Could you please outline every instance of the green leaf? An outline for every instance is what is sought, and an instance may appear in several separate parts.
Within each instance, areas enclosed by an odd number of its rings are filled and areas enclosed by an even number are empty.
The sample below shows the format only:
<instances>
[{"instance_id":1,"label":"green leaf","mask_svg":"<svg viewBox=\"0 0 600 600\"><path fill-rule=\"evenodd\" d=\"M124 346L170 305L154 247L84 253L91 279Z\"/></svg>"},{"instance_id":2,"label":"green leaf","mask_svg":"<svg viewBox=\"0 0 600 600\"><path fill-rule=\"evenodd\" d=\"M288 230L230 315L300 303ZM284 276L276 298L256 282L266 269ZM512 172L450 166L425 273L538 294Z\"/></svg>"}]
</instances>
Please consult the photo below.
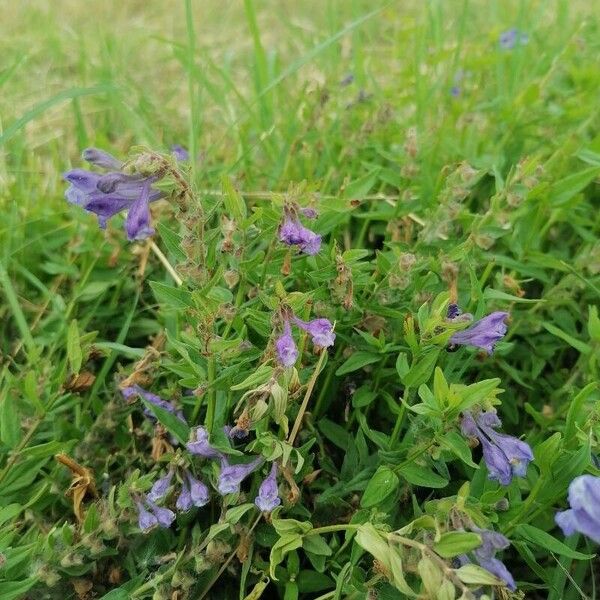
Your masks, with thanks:
<instances>
[{"instance_id":1,"label":"green leaf","mask_svg":"<svg viewBox=\"0 0 600 600\"><path fill-rule=\"evenodd\" d=\"M470 448L464 437L455 431L450 431L440 438L440 443L444 447L452 452L466 464L474 468L479 468L477 464L473 462Z\"/></svg>"},{"instance_id":2,"label":"green leaf","mask_svg":"<svg viewBox=\"0 0 600 600\"><path fill-rule=\"evenodd\" d=\"M467 564L455 570L456 574L463 583L470 584L501 586L505 586L505 582L481 567L473 564Z\"/></svg>"},{"instance_id":3,"label":"green leaf","mask_svg":"<svg viewBox=\"0 0 600 600\"><path fill-rule=\"evenodd\" d=\"M250 510L256 508L255 504L251 503L246 503L241 505L228 509L225 515L225 521L233 525L237 524L242 517Z\"/></svg>"},{"instance_id":4,"label":"green leaf","mask_svg":"<svg viewBox=\"0 0 600 600\"><path fill-rule=\"evenodd\" d=\"M481 545L481 536L475 533L469 532L450 531L442 534L440 539L433 547L436 553L445 558L451 558L470 551Z\"/></svg>"},{"instance_id":5,"label":"green leaf","mask_svg":"<svg viewBox=\"0 0 600 600\"><path fill-rule=\"evenodd\" d=\"M190 427L176 416L160 406L157 406L140 396L140 398L144 404L154 415L160 423L166 427L166 429L176 437L180 443L184 445L188 442L190 434Z\"/></svg>"},{"instance_id":6,"label":"green leaf","mask_svg":"<svg viewBox=\"0 0 600 600\"><path fill-rule=\"evenodd\" d=\"M553 185L549 191L549 195L552 207L559 207L566 204L577 194L584 189L587 185L593 181L600 171L600 166L593 166L568 176L560 180Z\"/></svg>"},{"instance_id":7,"label":"green leaf","mask_svg":"<svg viewBox=\"0 0 600 600\"><path fill-rule=\"evenodd\" d=\"M0 598L3 600L20 600L28 590L39 581L37 577L31 577L21 581L8 581L0 582Z\"/></svg>"},{"instance_id":8,"label":"green leaf","mask_svg":"<svg viewBox=\"0 0 600 600\"><path fill-rule=\"evenodd\" d=\"M440 348L436 347L431 347L431 348L424 350L411 367L409 371L402 380L403 384L409 387L417 387L429 380L432 374L440 352Z\"/></svg>"},{"instance_id":9,"label":"green leaf","mask_svg":"<svg viewBox=\"0 0 600 600\"><path fill-rule=\"evenodd\" d=\"M228 215L239 221L245 218L247 213L246 205L244 200L240 193L235 189L230 179L227 175L223 175L221 181L224 194L223 195L223 199Z\"/></svg>"},{"instance_id":10,"label":"green leaf","mask_svg":"<svg viewBox=\"0 0 600 600\"><path fill-rule=\"evenodd\" d=\"M186 260L186 256L181 247L181 243L182 239L180 235L166 226L164 223L160 222L157 225L158 232L169 254L178 262L182 262Z\"/></svg>"},{"instance_id":11,"label":"green leaf","mask_svg":"<svg viewBox=\"0 0 600 600\"><path fill-rule=\"evenodd\" d=\"M381 360L381 356L363 351L358 351L351 354L348 358L337 370L335 374L338 376L344 375L348 373L353 372L367 365L372 364Z\"/></svg>"},{"instance_id":12,"label":"green leaf","mask_svg":"<svg viewBox=\"0 0 600 600\"><path fill-rule=\"evenodd\" d=\"M578 560L591 560L595 555L584 554L570 548L565 544L546 532L531 525L527 524L518 524L515 529L517 536L544 549L546 551L550 551L556 554Z\"/></svg>"},{"instance_id":13,"label":"green leaf","mask_svg":"<svg viewBox=\"0 0 600 600\"><path fill-rule=\"evenodd\" d=\"M558 337L566 342L571 346L583 354L588 354L592 352L592 348L586 343L571 336L557 327L550 323L542 322L542 326L549 332L557 337Z\"/></svg>"},{"instance_id":14,"label":"green leaf","mask_svg":"<svg viewBox=\"0 0 600 600\"><path fill-rule=\"evenodd\" d=\"M365 508L369 508L381 503L391 495L397 488L399 484L399 478L388 466L380 466L372 477L367 486L361 500L361 507Z\"/></svg>"},{"instance_id":15,"label":"green leaf","mask_svg":"<svg viewBox=\"0 0 600 600\"><path fill-rule=\"evenodd\" d=\"M565 434L565 444L568 445L576 441L577 426L585 420L587 416L584 410L584 405L593 392L598 390L598 382L591 382L580 391L570 403L567 415L564 434Z\"/></svg>"},{"instance_id":16,"label":"green leaf","mask_svg":"<svg viewBox=\"0 0 600 600\"><path fill-rule=\"evenodd\" d=\"M329 556L332 554L332 550L321 535L317 534L303 536L303 548L308 552L318 555L325 556Z\"/></svg>"},{"instance_id":17,"label":"green leaf","mask_svg":"<svg viewBox=\"0 0 600 600\"><path fill-rule=\"evenodd\" d=\"M5 444L11 449L17 446L22 436L20 419L14 396L7 388L4 388L2 398L0 398L0 441Z\"/></svg>"},{"instance_id":18,"label":"green leaf","mask_svg":"<svg viewBox=\"0 0 600 600\"><path fill-rule=\"evenodd\" d=\"M399 472L410 484L422 487L435 488L443 488L447 486L449 482L445 479L430 469L414 464L410 464L404 466L399 469Z\"/></svg>"},{"instance_id":19,"label":"green leaf","mask_svg":"<svg viewBox=\"0 0 600 600\"><path fill-rule=\"evenodd\" d=\"M531 299L512 295L502 291L491 288L486 288L483 295L486 300L499 300L513 303L517 303L528 304L545 302L545 299Z\"/></svg>"},{"instance_id":20,"label":"green leaf","mask_svg":"<svg viewBox=\"0 0 600 600\"><path fill-rule=\"evenodd\" d=\"M192 296L190 292L180 287L173 287L169 285L154 281L150 281L149 284L158 302L162 303L173 309L179 309L194 308L195 306Z\"/></svg>"},{"instance_id":21,"label":"green leaf","mask_svg":"<svg viewBox=\"0 0 600 600\"><path fill-rule=\"evenodd\" d=\"M73 319L70 323L67 334L67 356L71 370L74 374L78 374L81 368L83 356L80 341L80 337L77 320Z\"/></svg>"},{"instance_id":22,"label":"green leaf","mask_svg":"<svg viewBox=\"0 0 600 600\"><path fill-rule=\"evenodd\" d=\"M270 556L270 576L272 580L277 581L278 580L275 574L275 567L280 564L288 553L301 547L302 545L302 536L297 533L286 533L275 543L271 549Z\"/></svg>"},{"instance_id":23,"label":"green leaf","mask_svg":"<svg viewBox=\"0 0 600 600\"><path fill-rule=\"evenodd\" d=\"M402 352L398 354L396 362L396 370L398 374L401 381L403 381L405 376L406 376L410 369L408 362L406 353Z\"/></svg>"}]
</instances>

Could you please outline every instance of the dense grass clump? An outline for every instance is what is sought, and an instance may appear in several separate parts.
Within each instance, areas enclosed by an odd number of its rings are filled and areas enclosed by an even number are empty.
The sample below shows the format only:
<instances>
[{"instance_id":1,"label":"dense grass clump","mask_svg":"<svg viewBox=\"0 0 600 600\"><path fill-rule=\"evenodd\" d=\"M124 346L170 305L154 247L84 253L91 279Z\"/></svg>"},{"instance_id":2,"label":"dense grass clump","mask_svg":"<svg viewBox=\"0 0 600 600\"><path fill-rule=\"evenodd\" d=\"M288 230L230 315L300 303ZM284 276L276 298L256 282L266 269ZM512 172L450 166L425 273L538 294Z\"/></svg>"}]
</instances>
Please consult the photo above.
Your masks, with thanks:
<instances>
[{"instance_id":1,"label":"dense grass clump","mask_svg":"<svg viewBox=\"0 0 600 600\"><path fill-rule=\"evenodd\" d=\"M53 0L4 7L2 30L0 290L2 369L0 375L0 599L350 599L595 598L597 574L594 559L600 542L599 383L600 331L600 228L599 9L585 2L341 2L108 2L92 5L74 0Z\"/></svg>"}]
</instances>

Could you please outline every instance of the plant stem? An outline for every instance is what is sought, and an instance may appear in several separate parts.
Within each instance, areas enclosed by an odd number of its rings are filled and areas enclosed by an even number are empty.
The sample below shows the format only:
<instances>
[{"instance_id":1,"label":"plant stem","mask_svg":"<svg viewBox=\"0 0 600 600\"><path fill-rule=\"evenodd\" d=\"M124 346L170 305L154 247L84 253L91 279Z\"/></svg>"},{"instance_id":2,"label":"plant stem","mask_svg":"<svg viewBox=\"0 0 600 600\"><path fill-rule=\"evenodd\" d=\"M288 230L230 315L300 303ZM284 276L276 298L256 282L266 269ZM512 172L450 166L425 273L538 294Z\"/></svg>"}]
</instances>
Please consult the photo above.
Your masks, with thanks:
<instances>
[{"instance_id":1,"label":"plant stem","mask_svg":"<svg viewBox=\"0 0 600 600\"><path fill-rule=\"evenodd\" d=\"M205 423L207 430L212 434L216 404L216 391L214 384L216 373L216 363L214 355L210 355L208 359L208 402Z\"/></svg>"},{"instance_id":2,"label":"plant stem","mask_svg":"<svg viewBox=\"0 0 600 600\"><path fill-rule=\"evenodd\" d=\"M335 525L323 526L323 527L312 529L305 534L306 536L343 531L353 531L357 530L361 526L358 524L337 524Z\"/></svg>"},{"instance_id":3,"label":"plant stem","mask_svg":"<svg viewBox=\"0 0 600 600\"><path fill-rule=\"evenodd\" d=\"M183 281L174 268L170 263L167 258L154 241L150 241L150 248L157 257L162 264L178 286L182 285Z\"/></svg>"},{"instance_id":4,"label":"plant stem","mask_svg":"<svg viewBox=\"0 0 600 600\"><path fill-rule=\"evenodd\" d=\"M400 432L404 419L406 411L406 405L409 399L409 387L405 387L403 396L403 403L401 404L400 411L397 418L390 440L390 447L392 447L396 440Z\"/></svg>"},{"instance_id":5,"label":"plant stem","mask_svg":"<svg viewBox=\"0 0 600 600\"><path fill-rule=\"evenodd\" d=\"M301 426L302 420L305 412L317 378L320 372L324 359L327 354L327 349L323 347L314 371L308 384L307 389L295 421L291 432L287 441L292 446Z\"/></svg>"}]
</instances>

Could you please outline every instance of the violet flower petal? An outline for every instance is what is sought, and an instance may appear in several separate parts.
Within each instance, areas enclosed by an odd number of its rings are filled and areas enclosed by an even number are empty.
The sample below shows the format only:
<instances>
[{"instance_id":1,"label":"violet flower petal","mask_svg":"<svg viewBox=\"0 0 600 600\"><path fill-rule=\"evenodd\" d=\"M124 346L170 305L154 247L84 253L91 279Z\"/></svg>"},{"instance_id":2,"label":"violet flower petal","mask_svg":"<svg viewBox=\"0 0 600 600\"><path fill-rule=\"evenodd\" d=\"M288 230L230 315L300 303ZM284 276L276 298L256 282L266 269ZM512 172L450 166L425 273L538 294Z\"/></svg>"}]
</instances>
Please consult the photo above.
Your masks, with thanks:
<instances>
[{"instance_id":1,"label":"violet flower petal","mask_svg":"<svg viewBox=\"0 0 600 600\"><path fill-rule=\"evenodd\" d=\"M278 495L277 477L277 464L273 463L269 474L263 481L260 486L258 495L255 499L256 506L263 512L270 512L282 503Z\"/></svg>"},{"instance_id":2,"label":"violet flower petal","mask_svg":"<svg viewBox=\"0 0 600 600\"><path fill-rule=\"evenodd\" d=\"M294 365L298 357L299 353L291 333L291 328L289 322L286 322L284 326L284 333L276 340L275 345L276 352L279 362L286 367L290 367Z\"/></svg>"}]
</instances>

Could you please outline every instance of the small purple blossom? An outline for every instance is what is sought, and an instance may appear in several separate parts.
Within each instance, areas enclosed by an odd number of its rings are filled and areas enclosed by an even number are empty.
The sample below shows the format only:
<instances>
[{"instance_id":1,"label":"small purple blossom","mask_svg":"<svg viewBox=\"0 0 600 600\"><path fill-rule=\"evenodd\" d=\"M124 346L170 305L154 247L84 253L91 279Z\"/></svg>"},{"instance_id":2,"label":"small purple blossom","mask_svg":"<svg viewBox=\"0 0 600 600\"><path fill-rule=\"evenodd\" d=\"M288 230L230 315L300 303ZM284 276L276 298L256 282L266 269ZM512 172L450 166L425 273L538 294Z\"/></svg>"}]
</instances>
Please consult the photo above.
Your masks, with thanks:
<instances>
[{"instance_id":1,"label":"small purple blossom","mask_svg":"<svg viewBox=\"0 0 600 600\"><path fill-rule=\"evenodd\" d=\"M304 216L309 219L315 219L319 216L317 210L311 207L300 208L300 213Z\"/></svg>"},{"instance_id":2,"label":"small purple blossom","mask_svg":"<svg viewBox=\"0 0 600 600\"><path fill-rule=\"evenodd\" d=\"M249 431L241 428L237 426L224 425L223 430L226 436L231 439L242 439L248 436Z\"/></svg>"},{"instance_id":3,"label":"small purple blossom","mask_svg":"<svg viewBox=\"0 0 600 600\"><path fill-rule=\"evenodd\" d=\"M222 457L222 453L217 450L210 445L208 432L203 426L199 426L192 430L192 440L186 444L186 447L191 454L197 455L206 458L218 458Z\"/></svg>"},{"instance_id":4,"label":"small purple blossom","mask_svg":"<svg viewBox=\"0 0 600 600\"><path fill-rule=\"evenodd\" d=\"M155 502L160 500L164 498L167 494L170 488L173 475L173 471L169 469L169 472L163 477L156 480L147 496L150 501Z\"/></svg>"},{"instance_id":5,"label":"small purple blossom","mask_svg":"<svg viewBox=\"0 0 600 600\"><path fill-rule=\"evenodd\" d=\"M176 507L178 511L185 512L189 511L192 508L193 504L190 488L186 480L184 479L181 486L181 489L176 501Z\"/></svg>"},{"instance_id":6,"label":"small purple blossom","mask_svg":"<svg viewBox=\"0 0 600 600\"><path fill-rule=\"evenodd\" d=\"M177 409L173 404L148 391L136 384L121 389L121 392L126 400L130 400L135 396L141 397L149 403L161 408L178 417L182 422L187 423L182 411ZM153 413L146 407L144 409L144 413L148 418L155 420Z\"/></svg>"},{"instance_id":7,"label":"small purple blossom","mask_svg":"<svg viewBox=\"0 0 600 600\"><path fill-rule=\"evenodd\" d=\"M296 245L304 253L308 255L315 255L319 252L321 244L321 236L305 227L300 223L295 215L287 214L279 229L279 237L280 241L287 245Z\"/></svg>"},{"instance_id":8,"label":"small purple blossom","mask_svg":"<svg viewBox=\"0 0 600 600\"><path fill-rule=\"evenodd\" d=\"M456 303L451 303L448 305L447 312L447 319L452 320L461 315L461 311L459 307Z\"/></svg>"},{"instance_id":9,"label":"small purple blossom","mask_svg":"<svg viewBox=\"0 0 600 600\"><path fill-rule=\"evenodd\" d=\"M457 98L461 95L461 88L457 85L453 85L450 89L450 94L452 97Z\"/></svg>"},{"instance_id":10,"label":"small purple blossom","mask_svg":"<svg viewBox=\"0 0 600 600\"><path fill-rule=\"evenodd\" d=\"M197 507L205 506L209 501L209 489L203 482L193 477L188 471L187 478L189 485L190 495L193 505Z\"/></svg>"},{"instance_id":11,"label":"small purple blossom","mask_svg":"<svg viewBox=\"0 0 600 600\"><path fill-rule=\"evenodd\" d=\"M141 501L136 501L136 505L138 510L138 525L142 532L146 533L158 525L158 520L156 516L147 509Z\"/></svg>"},{"instance_id":12,"label":"small purple blossom","mask_svg":"<svg viewBox=\"0 0 600 600\"><path fill-rule=\"evenodd\" d=\"M175 519L175 513L169 509L159 506L146 496L140 499L135 502L138 509L138 524L141 530L146 533L156 526L165 528L169 528Z\"/></svg>"},{"instance_id":13,"label":"small purple blossom","mask_svg":"<svg viewBox=\"0 0 600 600\"><path fill-rule=\"evenodd\" d=\"M510 50L514 49L518 45L526 45L529 41L529 37L527 33L522 32L516 28L512 28L508 30L501 33L499 37L499 43L500 47L504 50Z\"/></svg>"},{"instance_id":14,"label":"small purple blossom","mask_svg":"<svg viewBox=\"0 0 600 600\"><path fill-rule=\"evenodd\" d=\"M249 463L243 464L231 465L224 456L221 460L221 470L217 484L217 489L221 495L236 493L240 491L241 482L261 464L263 459L260 457Z\"/></svg>"},{"instance_id":15,"label":"small purple blossom","mask_svg":"<svg viewBox=\"0 0 600 600\"><path fill-rule=\"evenodd\" d=\"M507 330L505 320L510 314L506 312L494 312L479 320L465 330L454 333L449 340L450 344L469 345L481 348L492 354L496 343L503 338Z\"/></svg>"},{"instance_id":16,"label":"small purple blossom","mask_svg":"<svg viewBox=\"0 0 600 600\"><path fill-rule=\"evenodd\" d=\"M97 167L109 170L111 169L116 170L121 169L123 163L108 153L100 149L94 148L86 148L82 154L82 158L87 162Z\"/></svg>"},{"instance_id":17,"label":"small purple blossom","mask_svg":"<svg viewBox=\"0 0 600 600\"><path fill-rule=\"evenodd\" d=\"M275 342L275 347L278 359L281 364L286 367L290 367L294 365L298 357L299 353L292 335L291 332L291 325L286 320L283 333Z\"/></svg>"},{"instance_id":18,"label":"small purple blossom","mask_svg":"<svg viewBox=\"0 0 600 600\"><path fill-rule=\"evenodd\" d=\"M147 499L147 503L150 509L156 518L159 526L165 528L169 528L175 519L176 517L175 513L169 509L157 505L149 499Z\"/></svg>"},{"instance_id":19,"label":"small purple blossom","mask_svg":"<svg viewBox=\"0 0 600 600\"><path fill-rule=\"evenodd\" d=\"M64 194L67 201L97 215L100 228L105 228L108 219L120 212L127 210L125 227L129 240L145 239L154 233L154 229L150 226L150 203L162 197L163 193L151 187L157 178L121 173L123 163L102 150L88 147L83 153L83 158L95 166L114 171L104 174L78 169L73 169L65 173L63 177L70 185Z\"/></svg>"},{"instance_id":20,"label":"small purple blossom","mask_svg":"<svg viewBox=\"0 0 600 600\"><path fill-rule=\"evenodd\" d=\"M510 544L509 540L503 535L497 532L475 528L474 531L480 534L482 541L481 546L475 549L473 553L479 565L505 582L506 586L512 591L516 590L516 585L513 577L504 564L499 559L495 558L496 553L500 550L506 549Z\"/></svg>"},{"instance_id":21,"label":"small purple blossom","mask_svg":"<svg viewBox=\"0 0 600 600\"><path fill-rule=\"evenodd\" d=\"M529 444L513 436L496 432L493 428L501 426L501 422L493 411L479 413L475 418L470 412L465 412L461 424L461 429L464 435L470 437L475 437L481 442L483 457L489 472L489 478L497 481L503 485L509 485L514 476L525 477L528 465L533 459L533 454Z\"/></svg>"},{"instance_id":22,"label":"small purple blossom","mask_svg":"<svg viewBox=\"0 0 600 600\"><path fill-rule=\"evenodd\" d=\"M570 484L568 492L569 509L558 512L555 516L556 523L562 530L564 535L569 536L578 531L600 545L600 477L589 475L577 476Z\"/></svg>"},{"instance_id":23,"label":"small purple blossom","mask_svg":"<svg viewBox=\"0 0 600 600\"><path fill-rule=\"evenodd\" d=\"M255 499L256 506L263 512L270 512L282 503L278 495L277 477L277 464L273 462L270 473L263 481L260 486L258 495Z\"/></svg>"},{"instance_id":24,"label":"small purple blossom","mask_svg":"<svg viewBox=\"0 0 600 600\"><path fill-rule=\"evenodd\" d=\"M306 322L294 317L294 323L299 327L310 334L314 345L322 347L326 347L333 346L336 336L333 330L333 326L329 320L324 318L319 318Z\"/></svg>"},{"instance_id":25,"label":"small purple blossom","mask_svg":"<svg viewBox=\"0 0 600 600\"><path fill-rule=\"evenodd\" d=\"M170 149L171 149L171 153L175 156L176 160L181 161L179 162L184 162L189 160L189 154L188 150L181 145L177 144L173 144Z\"/></svg>"}]
</instances>

